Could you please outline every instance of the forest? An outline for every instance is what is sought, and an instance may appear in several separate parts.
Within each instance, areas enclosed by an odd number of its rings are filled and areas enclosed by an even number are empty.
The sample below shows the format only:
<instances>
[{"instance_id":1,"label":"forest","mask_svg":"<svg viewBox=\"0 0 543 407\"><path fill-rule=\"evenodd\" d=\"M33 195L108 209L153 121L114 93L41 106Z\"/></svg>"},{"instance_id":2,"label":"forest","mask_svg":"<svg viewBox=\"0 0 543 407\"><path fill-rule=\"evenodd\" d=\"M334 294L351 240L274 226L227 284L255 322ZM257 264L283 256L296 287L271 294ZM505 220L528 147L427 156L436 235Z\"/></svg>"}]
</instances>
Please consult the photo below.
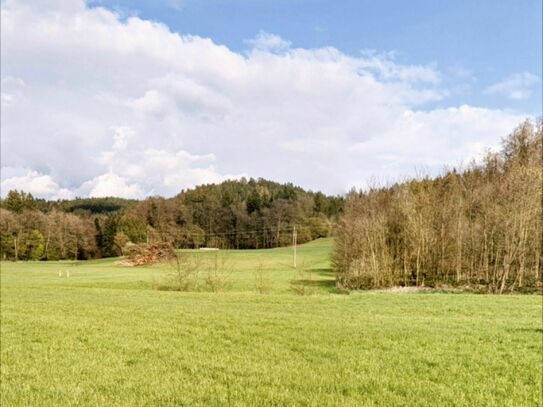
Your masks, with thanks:
<instances>
[{"instance_id":1,"label":"forest","mask_svg":"<svg viewBox=\"0 0 543 407\"><path fill-rule=\"evenodd\" d=\"M153 242L170 242L177 248L197 248L202 246L245 249L278 247L291 244L294 226L299 244L321 237L329 236L343 209L344 198L315 193L290 184L281 184L261 179L244 179L204 185L182 191L174 198L151 197L141 201L116 198L92 198L52 201L37 199L23 191L10 191L0 203L0 257L6 260L36 260L87 259L122 255L125 248L133 244Z\"/></svg>"},{"instance_id":2,"label":"forest","mask_svg":"<svg viewBox=\"0 0 543 407\"><path fill-rule=\"evenodd\" d=\"M542 123L526 121L515 129L503 142L500 152L488 152L482 163L474 163L463 169L452 169L435 178L416 179L386 187L378 187L363 191L352 191L346 199L345 212L337 232L336 247L333 260L338 276L338 284L345 289L366 289L399 286L433 286L444 285L484 287L491 292L500 293L541 287L542 249L542 172L543 165Z\"/></svg>"}]
</instances>

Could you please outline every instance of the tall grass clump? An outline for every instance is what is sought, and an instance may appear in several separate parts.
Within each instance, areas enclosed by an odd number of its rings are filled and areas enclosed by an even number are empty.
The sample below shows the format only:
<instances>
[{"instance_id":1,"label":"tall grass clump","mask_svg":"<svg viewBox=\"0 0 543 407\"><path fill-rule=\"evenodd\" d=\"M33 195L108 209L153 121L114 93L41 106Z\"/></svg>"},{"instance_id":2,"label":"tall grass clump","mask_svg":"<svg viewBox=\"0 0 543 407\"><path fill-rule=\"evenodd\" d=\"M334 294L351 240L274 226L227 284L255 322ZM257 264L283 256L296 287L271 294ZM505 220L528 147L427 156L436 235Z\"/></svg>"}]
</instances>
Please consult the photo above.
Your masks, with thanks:
<instances>
[{"instance_id":1,"label":"tall grass clump","mask_svg":"<svg viewBox=\"0 0 543 407\"><path fill-rule=\"evenodd\" d=\"M169 260L170 270L166 279L158 288L163 290L182 291L190 292L205 291L217 292L224 291L228 286L230 276L234 268L225 253L217 251L208 256L202 257L186 251L176 251L175 255Z\"/></svg>"}]
</instances>

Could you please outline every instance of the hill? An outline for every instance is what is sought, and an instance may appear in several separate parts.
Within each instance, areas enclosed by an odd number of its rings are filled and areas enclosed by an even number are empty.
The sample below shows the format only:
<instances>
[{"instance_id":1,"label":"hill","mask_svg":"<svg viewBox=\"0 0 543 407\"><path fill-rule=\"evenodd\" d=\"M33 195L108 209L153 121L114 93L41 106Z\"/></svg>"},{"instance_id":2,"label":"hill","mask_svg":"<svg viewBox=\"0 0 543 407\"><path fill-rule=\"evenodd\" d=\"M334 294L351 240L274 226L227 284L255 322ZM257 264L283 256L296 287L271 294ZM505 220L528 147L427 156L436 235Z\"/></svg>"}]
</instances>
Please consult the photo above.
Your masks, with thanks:
<instances>
[{"instance_id":1,"label":"hill","mask_svg":"<svg viewBox=\"0 0 543 407\"><path fill-rule=\"evenodd\" d=\"M23 191L10 191L6 199L1 202L0 225L0 255L5 259L39 260L82 259L119 256L127 244L159 241L170 242L177 248L197 248L201 246L228 248L265 248L286 246L291 243L295 227L298 242L302 243L330 235L343 209L343 197L325 196L322 192L307 191L291 184L281 184L262 179L244 179L205 185L182 191L174 198L150 197L140 201L115 198L95 198L55 201L38 200Z\"/></svg>"}]
</instances>

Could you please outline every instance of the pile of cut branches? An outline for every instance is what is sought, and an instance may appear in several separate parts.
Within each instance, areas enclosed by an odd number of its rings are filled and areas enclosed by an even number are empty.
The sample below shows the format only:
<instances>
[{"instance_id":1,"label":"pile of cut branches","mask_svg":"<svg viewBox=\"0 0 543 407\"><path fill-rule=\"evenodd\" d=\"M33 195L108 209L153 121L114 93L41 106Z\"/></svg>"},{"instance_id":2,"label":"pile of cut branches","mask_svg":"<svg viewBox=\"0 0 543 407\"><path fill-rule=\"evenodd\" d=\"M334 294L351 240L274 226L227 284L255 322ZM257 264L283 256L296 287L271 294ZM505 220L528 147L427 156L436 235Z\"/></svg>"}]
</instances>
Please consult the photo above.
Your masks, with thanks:
<instances>
[{"instance_id":1,"label":"pile of cut branches","mask_svg":"<svg viewBox=\"0 0 543 407\"><path fill-rule=\"evenodd\" d=\"M158 242L156 243L138 244L130 247L126 253L128 261L135 266L154 264L169 260L175 257L175 252L173 247L170 243L164 242Z\"/></svg>"}]
</instances>

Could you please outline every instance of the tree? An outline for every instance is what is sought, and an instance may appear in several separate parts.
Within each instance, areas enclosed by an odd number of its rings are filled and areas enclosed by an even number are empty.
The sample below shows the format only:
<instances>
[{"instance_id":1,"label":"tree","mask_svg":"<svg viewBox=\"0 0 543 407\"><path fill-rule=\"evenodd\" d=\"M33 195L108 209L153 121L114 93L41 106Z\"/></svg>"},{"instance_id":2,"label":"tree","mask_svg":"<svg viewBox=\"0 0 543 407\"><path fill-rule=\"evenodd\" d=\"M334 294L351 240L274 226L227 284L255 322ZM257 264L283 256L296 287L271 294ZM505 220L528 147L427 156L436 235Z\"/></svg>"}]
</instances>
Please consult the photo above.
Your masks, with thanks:
<instances>
[{"instance_id":1,"label":"tree","mask_svg":"<svg viewBox=\"0 0 543 407\"><path fill-rule=\"evenodd\" d=\"M16 190L10 190L4 202L5 208L16 213L20 213L25 209L31 210L36 208L36 204L32 195L33 194L23 192L23 191L20 192Z\"/></svg>"},{"instance_id":2,"label":"tree","mask_svg":"<svg viewBox=\"0 0 543 407\"><path fill-rule=\"evenodd\" d=\"M44 252L45 242L44 238L42 234L39 230L32 230L26 238L24 242L25 250L25 255L26 259L34 260L34 261L42 259Z\"/></svg>"},{"instance_id":3,"label":"tree","mask_svg":"<svg viewBox=\"0 0 543 407\"><path fill-rule=\"evenodd\" d=\"M262 203L260 195L256 189L254 189L250 194L247 199L246 205L248 214L251 214L255 212L260 211Z\"/></svg>"},{"instance_id":4,"label":"tree","mask_svg":"<svg viewBox=\"0 0 543 407\"><path fill-rule=\"evenodd\" d=\"M129 241L136 244L139 243L145 243L147 240L148 233L146 224L138 219L137 217L131 214L124 214L120 220L119 225L119 229L125 234Z\"/></svg>"},{"instance_id":5,"label":"tree","mask_svg":"<svg viewBox=\"0 0 543 407\"><path fill-rule=\"evenodd\" d=\"M125 247L130 241L127 236L124 232L120 231L115 236L114 240L115 244L122 255L124 254L124 249Z\"/></svg>"},{"instance_id":6,"label":"tree","mask_svg":"<svg viewBox=\"0 0 543 407\"><path fill-rule=\"evenodd\" d=\"M19 221L14 213L8 210L0 208L0 251L2 259L11 259L18 260L18 249L17 245L21 232L21 226Z\"/></svg>"},{"instance_id":7,"label":"tree","mask_svg":"<svg viewBox=\"0 0 543 407\"><path fill-rule=\"evenodd\" d=\"M117 256L119 253L118 247L115 243L115 238L117 231L119 220L119 216L116 214L108 214L104 221L104 225L102 231L102 245L101 249L103 252L104 256Z\"/></svg>"}]
</instances>

